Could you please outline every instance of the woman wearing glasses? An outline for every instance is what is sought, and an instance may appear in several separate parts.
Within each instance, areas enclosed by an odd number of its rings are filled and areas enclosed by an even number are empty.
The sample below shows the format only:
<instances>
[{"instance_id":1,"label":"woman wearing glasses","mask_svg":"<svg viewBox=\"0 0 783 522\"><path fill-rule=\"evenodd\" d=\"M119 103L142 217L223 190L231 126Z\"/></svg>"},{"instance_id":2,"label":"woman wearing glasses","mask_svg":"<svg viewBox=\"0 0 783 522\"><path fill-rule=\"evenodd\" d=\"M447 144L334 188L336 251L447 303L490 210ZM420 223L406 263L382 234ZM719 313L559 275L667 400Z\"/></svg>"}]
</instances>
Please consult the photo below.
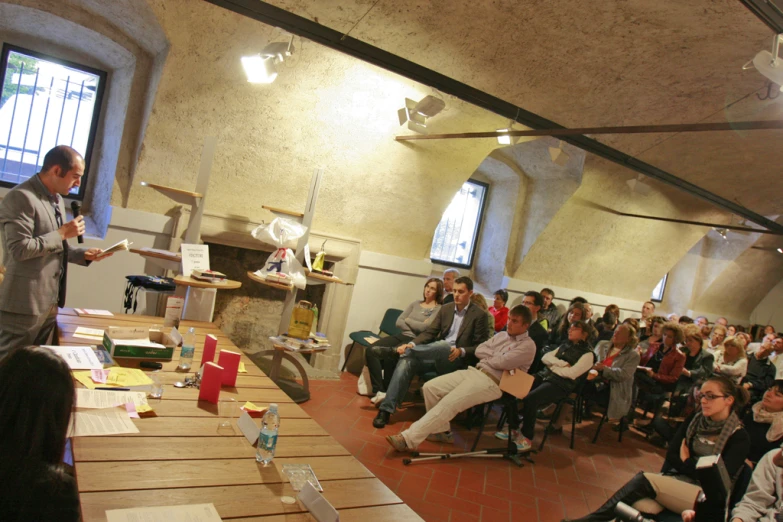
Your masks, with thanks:
<instances>
[{"instance_id":1,"label":"woman wearing glasses","mask_svg":"<svg viewBox=\"0 0 783 522\"><path fill-rule=\"evenodd\" d=\"M656 515L665 509L678 514L693 509L701 488L695 470L697 460L703 456L720 455L724 463L729 476L734 480L744 463L750 448L750 439L737 414L748 401L748 392L724 376L713 376L704 382L700 390L699 399L701 408L682 425L671 441L661 473L639 473L633 478L596 511L573 522L586 522L609 521L615 519L615 508L619 502L631 505L643 499L653 500L636 507L647 514ZM699 511L707 514L709 520L724 520L725 497L706 491L706 500L700 504Z\"/></svg>"}]
</instances>

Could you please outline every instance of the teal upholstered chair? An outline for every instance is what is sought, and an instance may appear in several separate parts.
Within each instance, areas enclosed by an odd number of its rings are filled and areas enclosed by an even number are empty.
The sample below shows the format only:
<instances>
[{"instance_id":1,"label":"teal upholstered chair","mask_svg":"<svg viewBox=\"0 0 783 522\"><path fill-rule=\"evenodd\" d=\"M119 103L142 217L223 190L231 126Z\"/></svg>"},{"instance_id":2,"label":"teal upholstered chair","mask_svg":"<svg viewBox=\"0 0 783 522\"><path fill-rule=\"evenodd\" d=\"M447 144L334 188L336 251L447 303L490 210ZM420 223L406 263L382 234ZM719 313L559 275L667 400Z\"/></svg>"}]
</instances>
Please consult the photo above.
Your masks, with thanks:
<instances>
[{"instance_id":1,"label":"teal upholstered chair","mask_svg":"<svg viewBox=\"0 0 783 522\"><path fill-rule=\"evenodd\" d=\"M351 333L349 336L352 342L346 355L342 371L345 371L347 364L355 345L358 343L366 349L372 345L365 340L366 337L382 337L399 334L401 330L396 325L396 321L402 313L402 310L390 308L385 313L380 326L379 332L377 333L370 331L359 331Z\"/></svg>"}]
</instances>

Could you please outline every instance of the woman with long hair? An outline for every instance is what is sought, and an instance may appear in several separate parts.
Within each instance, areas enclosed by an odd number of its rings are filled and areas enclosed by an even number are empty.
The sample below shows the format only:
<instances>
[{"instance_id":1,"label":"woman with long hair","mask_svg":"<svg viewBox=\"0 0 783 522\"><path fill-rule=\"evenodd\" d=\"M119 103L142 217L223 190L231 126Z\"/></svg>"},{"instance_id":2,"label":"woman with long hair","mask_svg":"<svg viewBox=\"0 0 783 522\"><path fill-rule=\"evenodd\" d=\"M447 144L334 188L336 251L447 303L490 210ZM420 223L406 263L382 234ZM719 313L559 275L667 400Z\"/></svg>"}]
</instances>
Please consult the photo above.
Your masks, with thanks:
<instances>
[{"instance_id":1,"label":"woman with long hair","mask_svg":"<svg viewBox=\"0 0 783 522\"><path fill-rule=\"evenodd\" d=\"M655 501L653 516L665 510L678 514L692 509L702 489L696 474L696 463L700 457L720 455L729 476L734 480L743 466L750 448L750 439L738 415L748 401L748 392L724 376L713 376L703 383L699 395L700 409L684 422L671 441L661 473L638 473L595 512L571 522L588 522L609 521L615 519L615 508L619 502L631 505L642 499L651 499ZM707 490L705 500L701 506L707 516L706 520L724 520L726 497Z\"/></svg>"},{"instance_id":2,"label":"woman with long hair","mask_svg":"<svg viewBox=\"0 0 783 522\"><path fill-rule=\"evenodd\" d=\"M556 328L553 329L549 339L549 346L555 348L568 341L568 333L570 325L575 322L587 320L584 305L580 302L575 302L570 305L566 314L561 318L559 323Z\"/></svg>"},{"instance_id":3,"label":"woman with long hair","mask_svg":"<svg viewBox=\"0 0 783 522\"><path fill-rule=\"evenodd\" d=\"M624 324L616 327L611 341L605 341L599 342L595 349L598 361L589 372L587 379L589 381L584 393L589 399L607 408L607 415L609 419L614 420L619 419L627 414L631 406L632 400L634 375L640 359L638 352L634 349L637 343L636 333L630 325Z\"/></svg>"},{"instance_id":4,"label":"woman with long hair","mask_svg":"<svg viewBox=\"0 0 783 522\"><path fill-rule=\"evenodd\" d=\"M30 521L67 522L80 520L79 500L75 480L65 472L63 465L67 434L75 401L74 383L67 363L51 351L41 347L25 347L13 351L0 362L0 485L0 518L5 522Z\"/></svg>"},{"instance_id":5,"label":"woman with long hair","mask_svg":"<svg viewBox=\"0 0 783 522\"><path fill-rule=\"evenodd\" d=\"M396 321L396 326L400 329L400 333L381 338L365 350L365 359L370 378L372 400L373 404L379 404L385 396L386 389L389 384L399 356L393 348L409 342L428 327L442 306L444 295L443 281L438 278L429 278L424 286L422 299L413 301L402 313Z\"/></svg>"},{"instance_id":6,"label":"woman with long hair","mask_svg":"<svg viewBox=\"0 0 783 522\"><path fill-rule=\"evenodd\" d=\"M714 369L714 373L724 375L739 383L747 372L748 362L743 341L738 337L733 336L725 339L723 343L723 349L715 354Z\"/></svg>"}]
</instances>

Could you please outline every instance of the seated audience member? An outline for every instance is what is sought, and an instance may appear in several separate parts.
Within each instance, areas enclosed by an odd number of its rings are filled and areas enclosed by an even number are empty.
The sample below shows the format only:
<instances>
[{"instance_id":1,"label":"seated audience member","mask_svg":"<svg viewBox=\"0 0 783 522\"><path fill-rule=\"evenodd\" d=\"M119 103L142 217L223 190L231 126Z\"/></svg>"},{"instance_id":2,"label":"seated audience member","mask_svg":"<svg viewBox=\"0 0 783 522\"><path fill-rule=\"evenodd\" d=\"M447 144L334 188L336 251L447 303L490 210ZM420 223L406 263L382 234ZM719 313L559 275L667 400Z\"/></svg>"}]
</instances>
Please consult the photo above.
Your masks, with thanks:
<instances>
[{"instance_id":1,"label":"seated audience member","mask_svg":"<svg viewBox=\"0 0 783 522\"><path fill-rule=\"evenodd\" d=\"M615 508L620 501L630 506L642 499L653 499L665 510L678 514L692 509L702 488L695 472L696 462L702 456L720 455L730 477L734 477L742 467L750 449L750 439L737 414L747 402L747 392L723 376L713 376L702 385L700 395L701 411L697 412L682 425L674 436L667 452L662 473L640 472L635 476L595 512L571 522L587 522L610 521L615 519ZM700 506L708 520L720 521L725 518L726 498L707 492L705 501Z\"/></svg>"},{"instance_id":2,"label":"seated audience member","mask_svg":"<svg viewBox=\"0 0 783 522\"><path fill-rule=\"evenodd\" d=\"M737 332L737 329L735 325L729 325L727 328L727 336L735 336Z\"/></svg>"},{"instance_id":3,"label":"seated audience member","mask_svg":"<svg viewBox=\"0 0 783 522\"><path fill-rule=\"evenodd\" d=\"M770 361L774 364L777 370L776 373L776 379L783 379L783 339L777 338L771 342L772 350L773 353L769 356Z\"/></svg>"},{"instance_id":4,"label":"seated audience member","mask_svg":"<svg viewBox=\"0 0 783 522\"><path fill-rule=\"evenodd\" d=\"M639 322L640 330L646 328L648 320L654 316L655 310L655 304L650 301L648 301L643 304L641 312L641 318Z\"/></svg>"},{"instance_id":5,"label":"seated audience member","mask_svg":"<svg viewBox=\"0 0 783 522\"><path fill-rule=\"evenodd\" d=\"M667 323L668 322L672 322L677 323L679 320L679 316L675 313L671 313L666 316Z\"/></svg>"},{"instance_id":6,"label":"seated audience member","mask_svg":"<svg viewBox=\"0 0 783 522\"><path fill-rule=\"evenodd\" d=\"M443 304L451 303L454 301L453 290L453 285L455 280L460 277L460 271L454 268L450 268L445 270L443 274L444 295Z\"/></svg>"},{"instance_id":7,"label":"seated audience member","mask_svg":"<svg viewBox=\"0 0 783 522\"><path fill-rule=\"evenodd\" d=\"M594 364L595 356L586 340L589 334L588 326L583 321L573 321L569 327L567 340L557 348L546 353L542 358L542 362L545 367L536 374L534 383L529 394L522 400L523 423L521 433L516 439L518 450L523 452L531 450L535 428L537 411L541 408L558 401L574 390Z\"/></svg>"},{"instance_id":8,"label":"seated audience member","mask_svg":"<svg viewBox=\"0 0 783 522\"><path fill-rule=\"evenodd\" d=\"M704 347L707 348L709 345L709 341L712 334L712 327L708 326L702 326L701 325L700 330L702 336L705 341ZM697 326L698 328L698 325L694 325Z\"/></svg>"},{"instance_id":9,"label":"seated audience member","mask_svg":"<svg viewBox=\"0 0 783 522\"><path fill-rule=\"evenodd\" d=\"M678 323L682 325L687 324L694 324L694 320L691 318L687 316L680 316Z\"/></svg>"},{"instance_id":10,"label":"seated audience member","mask_svg":"<svg viewBox=\"0 0 783 522\"><path fill-rule=\"evenodd\" d=\"M508 291L501 289L495 292L493 306L489 308L489 311L493 317L494 331L498 332L502 331L505 327L508 320L509 309L507 308L506 304L508 300Z\"/></svg>"},{"instance_id":11,"label":"seated audience member","mask_svg":"<svg viewBox=\"0 0 783 522\"><path fill-rule=\"evenodd\" d=\"M631 406L632 400L634 375L640 359L639 353L634 349L637 343L636 332L628 325L621 325L614 330L612 341L600 341L595 349L598 361L588 373L585 394L587 398L607 408L607 417L612 420L619 419L627 414Z\"/></svg>"},{"instance_id":12,"label":"seated audience member","mask_svg":"<svg viewBox=\"0 0 783 522\"><path fill-rule=\"evenodd\" d=\"M662 344L662 333L663 325L667 323L661 316L655 316L649 319L647 330L650 334L639 342L638 348L644 359L649 359L652 355Z\"/></svg>"},{"instance_id":13,"label":"seated audience member","mask_svg":"<svg viewBox=\"0 0 783 522\"><path fill-rule=\"evenodd\" d=\"M587 299L584 299L586 298L580 296L576 296L570 301L569 306L578 303L584 304L588 303Z\"/></svg>"},{"instance_id":14,"label":"seated audience member","mask_svg":"<svg viewBox=\"0 0 783 522\"><path fill-rule=\"evenodd\" d=\"M716 325L719 325L718 324L726 328L728 327L728 320L724 317L719 317L715 322Z\"/></svg>"},{"instance_id":15,"label":"seated audience member","mask_svg":"<svg viewBox=\"0 0 783 522\"><path fill-rule=\"evenodd\" d=\"M490 312L488 307L487 302L483 295L474 292L471 296L471 302L483 310L487 314L488 324L488 332L489 338L493 338L495 331L492 325L494 324L494 316Z\"/></svg>"},{"instance_id":16,"label":"seated audience member","mask_svg":"<svg viewBox=\"0 0 783 522\"><path fill-rule=\"evenodd\" d=\"M748 390L750 394L752 403L760 400L765 391L770 388L776 379L777 367L769 360L769 356L772 352L772 343L766 343L753 354L748 356L747 372L740 382L741 386Z\"/></svg>"},{"instance_id":17,"label":"seated audience member","mask_svg":"<svg viewBox=\"0 0 783 522\"><path fill-rule=\"evenodd\" d=\"M556 348L567 341L569 337L569 331L570 325L574 322L584 320L585 316L584 305L581 303L575 303L570 305L566 314L561 318L559 323L552 331L549 337L549 348Z\"/></svg>"},{"instance_id":18,"label":"seated audience member","mask_svg":"<svg viewBox=\"0 0 783 522\"><path fill-rule=\"evenodd\" d=\"M736 337L730 337L725 340L723 344L723 350L717 353L715 357L714 368L714 373L724 375L735 381L738 385L747 372L748 362L743 343Z\"/></svg>"},{"instance_id":19,"label":"seated audience member","mask_svg":"<svg viewBox=\"0 0 783 522\"><path fill-rule=\"evenodd\" d=\"M635 331L639 332L639 321L635 318L627 318L621 322L623 323L621 324L627 324L633 327Z\"/></svg>"},{"instance_id":20,"label":"seated audience member","mask_svg":"<svg viewBox=\"0 0 783 522\"><path fill-rule=\"evenodd\" d=\"M75 480L64 471L63 464L67 435L75 399L74 385L68 364L50 350L40 347L24 347L12 352L0 362L0 454L0 518L5 522L45 521L50 522L75 522L80 520L79 499Z\"/></svg>"},{"instance_id":21,"label":"seated audience member","mask_svg":"<svg viewBox=\"0 0 783 522\"><path fill-rule=\"evenodd\" d=\"M766 325L764 331L765 336L776 336L776 334L775 327L771 325Z\"/></svg>"},{"instance_id":22,"label":"seated audience member","mask_svg":"<svg viewBox=\"0 0 783 522\"><path fill-rule=\"evenodd\" d=\"M666 323L662 328L662 334L663 342L659 349L654 352L648 359L648 354L642 354L639 366L645 367L637 370L635 378L637 388L643 401L650 405L654 416L659 410L665 400L666 393L673 391L684 367L686 356L677 349L677 345L685 339L679 325L672 323Z\"/></svg>"},{"instance_id":23,"label":"seated audience member","mask_svg":"<svg viewBox=\"0 0 783 522\"><path fill-rule=\"evenodd\" d=\"M769 451L780 447L783 442L783 380L778 380L763 393L762 400L756 401L743 417L743 423L750 436L751 448L747 458L755 466L762 456Z\"/></svg>"},{"instance_id":24,"label":"seated audience member","mask_svg":"<svg viewBox=\"0 0 783 522\"><path fill-rule=\"evenodd\" d=\"M694 325L688 325L684 329L684 345L681 350L685 355L685 361L682 372L675 386L675 394L679 395L689 393L694 386L699 386L707 379L712 376L714 369L714 359L713 355L703 349L703 340L698 328Z\"/></svg>"},{"instance_id":25,"label":"seated audience member","mask_svg":"<svg viewBox=\"0 0 783 522\"><path fill-rule=\"evenodd\" d=\"M616 320L619 322L620 310L618 306L614 304L611 304L606 306L604 310L604 314L609 313L614 314ZM595 321L596 326L602 322L603 322L603 315Z\"/></svg>"},{"instance_id":26,"label":"seated audience member","mask_svg":"<svg viewBox=\"0 0 783 522\"><path fill-rule=\"evenodd\" d=\"M550 332L557 327L560 319L560 313L554 303L552 302L555 296L554 291L548 288L544 288L540 292L544 300L544 304L539 314L542 324L545 320L547 324L543 325L549 333Z\"/></svg>"},{"instance_id":27,"label":"seated audience member","mask_svg":"<svg viewBox=\"0 0 783 522\"><path fill-rule=\"evenodd\" d=\"M380 410L373 422L374 428L383 428L403 399L414 375L428 371L435 371L439 376L475 365L476 359L474 353L477 346L488 339L489 335L488 313L472 303L473 283L469 277L461 277L454 281L454 303L444 304L426 330L415 337L411 342L397 347L397 353L401 355L394 370L387 394L380 404Z\"/></svg>"},{"instance_id":28,"label":"seated audience member","mask_svg":"<svg viewBox=\"0 0 783 522\"><path fill-rule=\"evenodd\" d=\"M528 334L535 344L536 348L536 353L533 362L530 367L530 373L535 373L540 370L541 362L540 362L548 342L548 335L545 329L538 321L538 313L544 301L542 294L534 291L529 291L524 294L522 304L532 313L532 321L528 330Z\"/></svg>"},{"instance_id":29,"label":"seated audience member","mask_svg":"<svg viewBox=\"0 0 783 522\"><path fill-rule=\"evenodd\" d=\"M736 325L736 328L737 332L745 333L746 331L746 330L745 326L741 325Z\"/></svg>"},{"instance_id":30,"label":"seated audience member","mask_svg":"<svg viewBox=\"0 0 783 522\"><path fill-rule=\"evenodd\" d=\"M443 297L443 282L437 278L430 278L425 284L423 292L423 299L412 302L403 312L395 322L401 333L381 338L369 347L365 352L365 360L369 371L372 389L372 401L375 405L382 399L391 380L391 376L399 356L394 348L411 340L417 335L423 332L431 322L442 305Z\"/></svg>"},{"instance_id":31,"label":"seated audience member","mask_svg":"<svg viewBox=\"0 0 783 522\"><path fill-rule=\"evenodd\" d=\"M721 325L716 324L713 328L709 342L705 343L705 349L714 355L723 349L723 343L726 338L727 331L725 327Z\"/></svg>"},{"instance_id":32,"label":"seated audience member","mask_svg":"<svg viewBox=\"0 0 783 522\"><path fill-rule=\"evenodd\" d=\"M585 312L585 318L586 318L585 322L589 323L592 326L594 326L594 322L592 318L593 316L593 312L592 305L589 303L582 303L584 304Z\"/></svg>"},{"instance_id":33,"label":"seated audience member","mask_svg":"<svg viewBox=\"0 0 783 522\"><path fill-rule=\"evenodd\" d=\"M779 522L783 513L783 450L775 449L766 453L755 468L749 485L743 498L733 509L730 518L731 522Z\"/></svg>"},{"instance_id":34,"label":"seated audience member","mask_svg":"<svg viewBox=\"0 0 783 522\"><path fill-rule=\"evenodd\" d=\"M698 316L694 321L694 323L701 327L710 325L709 324L709 322L707 318L703 316Z\"/></svg>"},{"instance_id":35,"label":"seated audience member","mask_svg":"<svg viewBox=\"0 0 783 522\"><path fill-rule=\"evenodd\" d=\"M475 354L479 361L475 367L471 367L432 379L424 385L423 392L427 413L400 434L387 436L387 441L398 451L414 451L425 439L441 443L453 443L449 422L459 413L471 407L498 399L502 394L499 385L504 370L513 370L527 372L535 356L535 345L527 333L529 326L533 324L532 315L526 306L518 305L510 311L507 331L498 333L494 338L479 345L476 349Z\"/></svg>"},{"instance_id":36,"label":"seated audience member","mask_svg":"<svg viewBox=\"0 0 783 522\"><path fill-rule=\"evenodd\" d=\"M596 328L598 332L598 341L607 341L611 340L617 327L617 318L613 312L605 312Z\"/></svg>"}]
</instances>

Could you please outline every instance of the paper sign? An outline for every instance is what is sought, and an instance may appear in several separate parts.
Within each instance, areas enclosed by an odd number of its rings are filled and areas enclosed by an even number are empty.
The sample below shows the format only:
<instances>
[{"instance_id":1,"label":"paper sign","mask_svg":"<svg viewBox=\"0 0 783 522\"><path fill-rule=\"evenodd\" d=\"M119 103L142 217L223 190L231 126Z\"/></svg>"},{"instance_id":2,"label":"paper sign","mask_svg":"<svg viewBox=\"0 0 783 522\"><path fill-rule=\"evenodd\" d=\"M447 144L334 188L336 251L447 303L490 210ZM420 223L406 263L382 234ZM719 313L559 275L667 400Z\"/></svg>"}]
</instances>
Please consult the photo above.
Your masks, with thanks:
<instances>
[{"instance_id":1,"label":"paper sign","mask_svg":"<svg viewBox=\"0 0 783 522\"><path fill-rule=\"evenodd\" d=\"M177 328L173 327L172 326L169 336L176 344L178 346L182 344L183 343L183 339Z\"/></svg>"},{"instance_id":2,"label":"paper sign","mask_svg":"<svg viewBox=\"0 0 783 522\"><path fill-rule=\"evenodd\" d=\"M74 338L80 338L98 342L100 343L103 338L104 331L100 329L96 329L83 327L77 327L73 335Z\"/></svg>"},{"instance_id":3,"label":"paper sign","mask_svg":"<svg viewBox=\"0 0 783 522\"><path fill-rule=\"evenodd\" d=\"M306 482L297 497L310 512L313 517L319 522L339 522L339 515L335 508L322 496L310 482Z\"/></svg>"},{"instance_id":4,"label":"paper sign","mask_svg":"<svg viewBox=\"0 0 783 522\"><path fill-rule=\"evenodd\" d=\"M106 511L107 522L157 522L161 521L170 522L220 522L221 519L214 505L210 504L205 504L138 508L111 510Z\"/></svg>"},{"instance_id":5,"label":"paper sign","mask_svg":"<svg viewBox=\"0 0 783 522\"><path fill-rule=\"evenodd\" d=\"M164 317L164 326L178 326L182 314L182 310L184 306L184 297L178 297L168 296L166 303L166 309Z\"/></svg>"},{"instance_id":6,"label":"paper sign","mask_svg":"<svg viewBox=\"0 0 783 522\"><path fill-rule=\"evenodd\" d=\"M110 373L110 370L105 370L91 370L91 376L92 380L96 383L103 384L107 382L107 379Z\"/></svg>"},{"instance_id":7,"label":"paper sign","mask_svg":"<svg viewBox=\"0 0 783 522\"><path fill-rule=\"evenodd\" d=\"M255 423L246 410L239 417L237 424L243 434L251 445L255 445L260 435L260 428Z\"/></svg>"},{"instance_id":8,"label":"paper sign","mask_svg":"<svg viewBox=\"0 0 783 522\"><path fill-rule=\"evenodd\" d=\"M134 404L136 412L142 413L152 411L148 404L145 392L96 390L76 389L76 408L91 409L106 409L130 403Z\"/></svg>"},{"instance_id":9,"label":"paper sign","mask_svg":"<svg viewBox=\"0 0 783 522\"><path fill-rule=\"evenodd\" d=\"M304 249L304 259L306 263L307 269L308 271L312 272L309 244L305 242Z\"/></svg>"},{"instance_id":10,"label":"paper sign","mask_svg":"<svg viewBox=\"0 0 783 522\"><path fill-rule=\"evenodd\" d=\"M247 372L244 361L239 363L238 373L247 373Z\"/></svg>"},{"instance_id":11,"label":"paper sign","mask_svg":"<svg viewBox=\"0 0 783 522\"><path fill-rule=\"evenodd\" d=\"M210 270L209 257L209 247L205 244L201 245L191 244L181 244L182 262L182 274L185 276L190 276L194 269L201 270Z\"/></svg>"},{"instance_id":12,"label":"paper sign","mask_svg":"<svg viewBox=\"0 0 783 522\"><path fill-rule=\"evenodd\" d=\"M105 316L113 316L114 314L107 310L91 309L87 309L75 308L76 314L82 316L82 315Z\"/></svg>"},{"instance_id":13,"label":"paper sign","mask_svg":"<svg viewBox=\"0 0 783 522\"><path fill-rule=\"evenodd\" d=\"M68 437L93 436L97 436L132 433L139 433L138 429L130 419L124 407L121 409L116 408L108 409L100 409L84 411L76 411L74 414L74 422L69 429Z\"/></svg>"},{"instance_id":14,"label":"paper sign","mask_svg":"<svg viewBox=\"0 0 783 522\"><path fill-rule=\"evenodd\" d=\"M51 350L64 359L72 370L102 369L103 365L98 359L91 347L87 346L43 346Z\"/></svg>"}]
</instances>

